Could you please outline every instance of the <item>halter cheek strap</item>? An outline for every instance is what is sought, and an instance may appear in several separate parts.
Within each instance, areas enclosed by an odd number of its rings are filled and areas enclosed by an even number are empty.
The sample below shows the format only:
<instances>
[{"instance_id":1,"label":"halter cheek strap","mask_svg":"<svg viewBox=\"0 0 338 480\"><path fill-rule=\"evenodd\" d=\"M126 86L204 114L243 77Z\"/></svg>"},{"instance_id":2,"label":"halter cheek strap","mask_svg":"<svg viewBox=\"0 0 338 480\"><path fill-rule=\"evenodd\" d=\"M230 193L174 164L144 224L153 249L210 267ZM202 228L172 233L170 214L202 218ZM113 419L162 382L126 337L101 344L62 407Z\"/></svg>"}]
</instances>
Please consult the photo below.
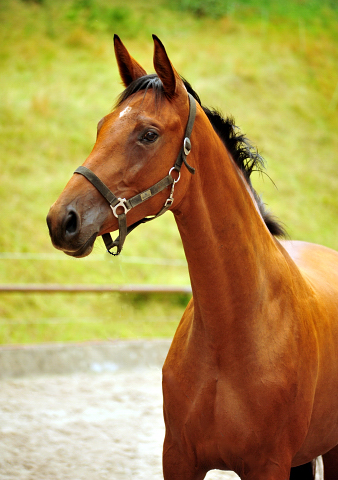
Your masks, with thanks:
<instances>
[{"instance_id":1,"label":"halter cheek strap","mask_svg":"<svg viewBox=\"0 0 338 480\"><path fill-rule=\"evenodd\" d=\"M83 166L78 167L74 173L83 175L101 194L106 199L110 206L115 217L117 217L119 226L119 236L113 241L111 235L108 233L102 235L105 244L108 252L113 255L119 255L122 249L127 235L139 225L150 221L162 215L172 206L175 197L173 197L175 185L180 180L180 170L183 163L185 164L190 173L195 174L195 169L189 165L186 159L191 150L191 143L190 139L196 115L196 101L188 92L189 102L189 116L186 128L183 145L181 149L174 165L170 170L167 176L148 189L127 200L124 198L116 197L106 185L89 169ZM155 215L151 217L146 217L127 227L126 213L131 209L142 203L162 191L171 185L170 194L161 210ZM178 173L178 177L175 181L171 174L174 169ZM110 251L116 246L116 252ZM123 208L122 214L117 212Z\"/></svg>"}]
</instances>

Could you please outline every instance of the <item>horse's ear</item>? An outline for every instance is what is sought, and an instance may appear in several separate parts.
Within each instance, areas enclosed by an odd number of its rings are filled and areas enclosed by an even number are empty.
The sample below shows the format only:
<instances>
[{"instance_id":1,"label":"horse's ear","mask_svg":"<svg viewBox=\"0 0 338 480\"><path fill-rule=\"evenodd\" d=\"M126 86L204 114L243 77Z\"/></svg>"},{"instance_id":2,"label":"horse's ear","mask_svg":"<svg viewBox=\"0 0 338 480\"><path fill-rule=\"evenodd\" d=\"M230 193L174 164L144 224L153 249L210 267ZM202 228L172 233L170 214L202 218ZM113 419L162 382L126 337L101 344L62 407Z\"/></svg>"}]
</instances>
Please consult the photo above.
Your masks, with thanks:
<instances>
[{"instance_id":1,"label":"horse's ear","mask_svg":"<svg viewBox=\"0 0 338 480\"><path fill-rule=\"evenodd\" d=\"M133 59L122 42L116 33L114 36L114 42L115 54L121 78L125 87L127 87L135 80L147 74L145 70L141 67L137 61Z\"/></svg>"},{"instance_id":2,"label":"horse's ear","mask_svg":"<svg viewBox=\"0 0 338 480\"><path fill-rule=\"evenodd\" d=\"M176 92L177 95L179 88L183 87L183 83L180 78L178 74L172 65L169 59L164 46L157 36L153 34L154 46L154 68L162 82L166 96L169 98L173 98Z\"/></svg>"}]
</instances>

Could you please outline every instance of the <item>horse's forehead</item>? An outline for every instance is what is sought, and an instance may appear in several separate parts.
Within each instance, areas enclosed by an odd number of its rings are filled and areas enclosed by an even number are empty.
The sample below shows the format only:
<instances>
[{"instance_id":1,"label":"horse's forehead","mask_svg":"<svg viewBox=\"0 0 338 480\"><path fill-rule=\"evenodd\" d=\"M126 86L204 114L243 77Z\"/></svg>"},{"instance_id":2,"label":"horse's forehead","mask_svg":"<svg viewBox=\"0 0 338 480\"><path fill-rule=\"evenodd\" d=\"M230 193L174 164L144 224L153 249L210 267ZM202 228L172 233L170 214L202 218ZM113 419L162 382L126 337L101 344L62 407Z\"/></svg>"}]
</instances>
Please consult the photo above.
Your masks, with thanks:
<instances>
[{"instance_id":1,"label":"horse's forehead","mask_svg":"<svg viewBox=\"0 0 338 480\"><path fill-rule=\"evenodd\" d=\"M129 113L132 109L132 107L130 106L128 106L124 108L119 114L119 116L120 118L124 116Z\"/></svg>"},{"instance_id":2,"label":"horse's forehead","mask_svg":"<svg viewBox=\"0 0 338 480\"><path fill-rule=\"evenodd\" d=\"M135 126L143 126L152 124L157 126L160 130L174 130L178 128L183 116L176 110L174 105L164 99L156 101L153 94L141 92L133 97L128 99L120 105L98 123L98 132L104 135L99 137L102 139L109 135L122 135L125 139L130 131L134 131Z\"/></svg>"},{"instance_id":3,"label":"horse's forehead","mask_svg":"<svg viewBox=\"0 0 338 480\"><path fill-rule=\"evenodd\" d=\"M141 116L150 118L153 117L160 121L165 121L175 117L175 108L173 104L165 99L166 98L157 99L155 94L151 90L147 92L138 92L135 96L128 99L121 105L118 108L118 119L129 120L136 120Z\"/></svg>"}]
</instances>

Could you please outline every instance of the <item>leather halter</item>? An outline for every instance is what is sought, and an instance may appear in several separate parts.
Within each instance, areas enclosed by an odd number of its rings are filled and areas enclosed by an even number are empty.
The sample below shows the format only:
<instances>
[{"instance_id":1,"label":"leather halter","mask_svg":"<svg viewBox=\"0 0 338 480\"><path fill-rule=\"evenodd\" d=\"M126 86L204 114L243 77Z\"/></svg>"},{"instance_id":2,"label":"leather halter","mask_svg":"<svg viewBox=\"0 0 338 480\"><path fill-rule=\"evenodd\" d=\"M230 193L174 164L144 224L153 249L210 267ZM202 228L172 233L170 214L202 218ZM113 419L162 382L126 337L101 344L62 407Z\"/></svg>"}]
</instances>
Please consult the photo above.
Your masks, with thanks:
<instances>
[{"instance_id":1,"label":"leather halter","mask_svg":"<svg viewBox=\"0 0 338 480\"><path fill-rule=\"evenodd\" d=\"M191 174L195 174L195 169L188 164L186 158L191 150L191 143L190 138L194 123L196 114L196 102L193 96L188 93L189 103L189 115L182 147L174 165L170 170L167 176L148 189L127 200L124 198L117 198L106 185L89 169L83 166L78 167L74 173L83 175L101 194L106 199L110 206L115 217L117 217L119 226L119 235L114 242L109 233L103 234L102 237L106 246L108 253L115 256L120 254L127 235L139 225L145 223L154 219L165 213L172 205L174 200L173 194L175 185L180 180L180 170L183 162ZM161 210L155 215L151 217L146 217L127 227L126 215L129 210L147 200L171 185L171 190L169 196ZM178 174L178 178L174 179L171 174L174 169ZM123 208L123 213L117 213L117 208ZM117 249L116 253L111 251L115 246Z\"/></svg>"}]
</instances>

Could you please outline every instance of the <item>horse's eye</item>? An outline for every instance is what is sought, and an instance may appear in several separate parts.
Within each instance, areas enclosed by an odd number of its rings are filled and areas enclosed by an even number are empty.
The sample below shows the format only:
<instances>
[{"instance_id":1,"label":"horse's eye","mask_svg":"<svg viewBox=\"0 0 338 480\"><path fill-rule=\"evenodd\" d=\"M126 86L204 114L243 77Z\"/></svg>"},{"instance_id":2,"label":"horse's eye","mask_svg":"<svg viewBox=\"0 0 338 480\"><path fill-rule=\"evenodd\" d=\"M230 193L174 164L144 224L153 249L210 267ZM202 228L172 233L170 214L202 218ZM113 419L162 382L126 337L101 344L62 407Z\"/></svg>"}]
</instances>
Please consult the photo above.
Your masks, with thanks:
<instances>
[{"instance_id":1,"label":"horse's eye","mask_svg":"<svg viewBox=\"0 0 338 480\"><path fill-rule=\"evenodd\" d=\"M152 143L158 138L158 134L155 132L151 130L148 130L142 137L142 141L146 142L147 143Z\"/></svg>"}]
</instances>

